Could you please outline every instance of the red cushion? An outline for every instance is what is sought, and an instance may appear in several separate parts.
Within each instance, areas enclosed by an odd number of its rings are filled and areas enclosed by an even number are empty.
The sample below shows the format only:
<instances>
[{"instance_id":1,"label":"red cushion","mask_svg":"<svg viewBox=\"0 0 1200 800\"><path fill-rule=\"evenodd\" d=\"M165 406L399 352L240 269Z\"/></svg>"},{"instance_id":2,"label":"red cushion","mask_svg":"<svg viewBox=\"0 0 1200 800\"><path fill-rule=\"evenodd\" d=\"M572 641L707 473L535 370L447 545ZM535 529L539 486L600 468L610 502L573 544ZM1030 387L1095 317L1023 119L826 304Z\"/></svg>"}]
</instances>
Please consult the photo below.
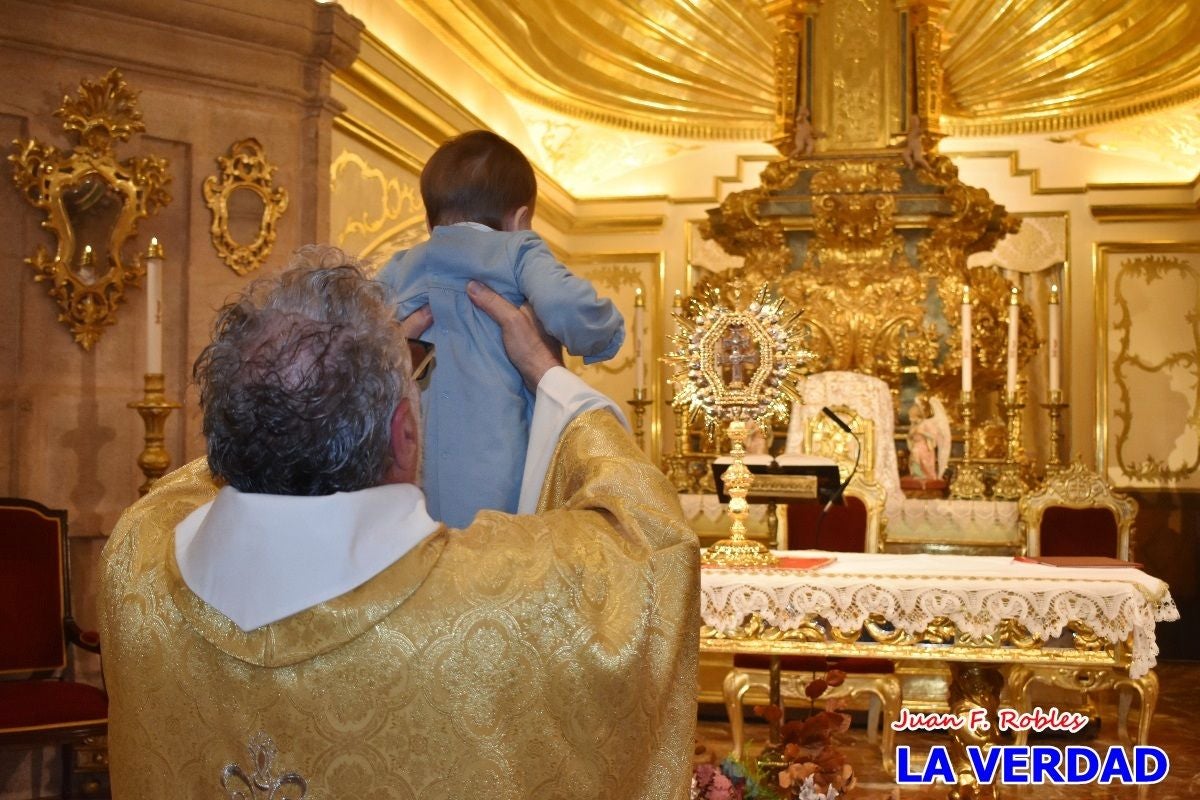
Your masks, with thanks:
<instances>
[{"instance_id":1,"label":"red cushion","mask_svg":"<svg viewBox=\"0 0 1200 800\"><path fill-rule=\"evenodd\" d=\"M842 552L864 552L866 544L867 512L864 504L858 497L846 496L844 505L831 506L821 525L819 543L816 537L816 522L824 505L815 503L789 504L787 508L788 534L788 549L818 549Z\"/></svg>"},{"instance_id":2,"label":"red cushion","mask_svg":"<svg viewBox=\"0 0 1200 800\"><path fill-rule=\"evenodd\" d=\"M0 643L0 672L59 669L66 665L63 633L62 543L59 519L30 508L0 506Z\"/></svg>"},{"instance_id":3,"label":"red cushion","mask_svg":"<svg viewBox=\"0 0 1200 800\"><path fill-rule=\"evenodd\" d=\"M0 681L0 734L19 729L70 727L85 723L96 724L105 722L108 714L108 701L106 693L97 687L79 683L50 680L25 680L21 681Z\"/></svg>"},{"instance_id":4,"label":"red cushion","mask_svg":"<svg viewBox=\"0 0 1200 800\"><path fill-rule=\"evenodd\" d=\"M1040 526L1040 556L1097 556L1118 557L1117 547L1119 536L1116 520L1112 511L1105 508L1087 508L1081 509L1053 506L1044 511Z\"/></svg>"},{"instance_id":5,"label":"red cushion","mask_svg":"<svg viewBox=\"0 0 1200 800\"><path fill-rule=\"evenodd\" d=\"M830 669L838 669L850 674L889 674L894 672L894 663L885 659L854 657L786 656L780 656L781 669L790 672L824 672ZM770 665L770 656L763 654L736 653L734 657L734 666L746 669L768 670Z\"/></svg>"}]
</instances>

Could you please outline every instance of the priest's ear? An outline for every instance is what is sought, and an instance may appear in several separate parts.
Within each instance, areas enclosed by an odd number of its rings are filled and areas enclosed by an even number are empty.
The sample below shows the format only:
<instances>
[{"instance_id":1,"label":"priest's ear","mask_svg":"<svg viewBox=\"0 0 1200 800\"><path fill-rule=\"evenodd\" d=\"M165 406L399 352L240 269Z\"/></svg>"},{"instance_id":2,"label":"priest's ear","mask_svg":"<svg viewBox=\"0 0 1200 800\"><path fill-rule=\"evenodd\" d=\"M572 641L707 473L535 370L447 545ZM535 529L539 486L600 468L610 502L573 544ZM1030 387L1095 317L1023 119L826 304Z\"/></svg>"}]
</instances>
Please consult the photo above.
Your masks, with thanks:
<instances>
[{"instance_id":1,"label":"priest's ear","mask_svg":"<svg viewBox=\"0 0 1200 800\"><path fill-rule=\"evenodd\" d=\"M405 397L396 407L391 420L391 448L393 461L385 479L385 483L417 483L420 460L420 428L416 413L409 399Z\"/></svg>"}]
</instances>

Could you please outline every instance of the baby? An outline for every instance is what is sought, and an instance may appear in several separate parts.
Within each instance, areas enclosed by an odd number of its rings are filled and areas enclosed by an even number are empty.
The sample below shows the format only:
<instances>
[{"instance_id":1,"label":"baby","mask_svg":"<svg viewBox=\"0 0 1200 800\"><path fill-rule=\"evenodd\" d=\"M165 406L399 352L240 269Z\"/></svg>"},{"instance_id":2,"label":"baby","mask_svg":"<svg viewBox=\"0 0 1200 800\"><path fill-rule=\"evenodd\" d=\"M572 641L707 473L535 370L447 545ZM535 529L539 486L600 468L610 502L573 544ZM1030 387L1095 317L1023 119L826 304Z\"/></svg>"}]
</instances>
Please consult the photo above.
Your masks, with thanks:
<instances>
[{"instance_id":1,"label":"baby","mask_svg":"<svg viewBox=\"0 0 1200 800\"><path fill-rule=\"evenodd\" d=\"M533 168L518 148L494 133L480 130L459 135L439 146L422 171L420 183L431 239L390 259L378 277L396 291L401 319L427 303L435 321L424 337L436 346L436 366L422 395L425 457L422 477L430 515L453 527L466 527L481 508L517 512L534 398L505 354L497 325L470 301L465 289L469 280L481 281L518 306L528 302L545 330L588 364L613 358L624 340L624 320L611 301L599 298L590 283L574 275L552 255L544 240L530 230L537 190Z\"/></svg>"}]
</instances>

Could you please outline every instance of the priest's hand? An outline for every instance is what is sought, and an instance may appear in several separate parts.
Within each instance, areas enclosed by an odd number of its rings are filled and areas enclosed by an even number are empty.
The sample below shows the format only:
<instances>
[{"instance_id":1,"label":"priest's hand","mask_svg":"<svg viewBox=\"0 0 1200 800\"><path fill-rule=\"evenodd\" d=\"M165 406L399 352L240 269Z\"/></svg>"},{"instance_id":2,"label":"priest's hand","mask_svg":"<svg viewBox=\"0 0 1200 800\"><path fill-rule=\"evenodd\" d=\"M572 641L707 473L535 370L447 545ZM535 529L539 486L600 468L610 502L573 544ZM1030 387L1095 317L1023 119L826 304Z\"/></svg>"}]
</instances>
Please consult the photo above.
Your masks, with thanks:
<instances>
[{"instance_id":1,"label":"priest's hand","mask_svg":"<svg viewBox=\"0 0 1200 800\"><path fill-rule=\"evenodd\" d=\"M406 338L417 339L431 326L434 320L431 309L428 305L423 305L411 314L400 321L400 328Z\"/></svg>"},{"instance_id":2,"label":"priest's hand","mask_svg":"<svg viewBox=\"0 0 1200 800\"><path fill-rule=\"evenodd\" d=\"M518 308L485 285L475 280L467 283L467 292L473 303L491 317L501 328L503 345L510 360L522 376L527 387L534 392L546 372L553 367L563 365L561 344L546 332L528 305Z\"/></svg>"}]
</instances>

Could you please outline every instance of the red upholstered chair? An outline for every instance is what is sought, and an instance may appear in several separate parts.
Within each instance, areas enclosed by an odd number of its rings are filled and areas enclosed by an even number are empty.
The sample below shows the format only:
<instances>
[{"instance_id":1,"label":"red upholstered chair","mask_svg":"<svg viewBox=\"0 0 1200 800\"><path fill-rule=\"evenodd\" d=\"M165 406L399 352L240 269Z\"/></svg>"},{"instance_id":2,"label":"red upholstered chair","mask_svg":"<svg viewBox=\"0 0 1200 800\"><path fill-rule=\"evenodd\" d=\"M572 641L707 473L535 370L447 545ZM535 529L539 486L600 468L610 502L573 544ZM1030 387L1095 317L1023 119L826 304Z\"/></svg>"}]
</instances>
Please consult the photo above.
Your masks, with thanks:
<instances>
[{"instance_id":1,"label":"red upholstered chair","mask_svg":"<svg viewBox=\"0 0 1200 800\"><path fill-rule=\"evenodd\" d=\"M1025 554L1031 557L1078 557L1095 556L1129 560L1132 549L1133 528L1138 505L1132 498L1113 492L1102 477L1077 461L1069 467L1051 476L1038 490L1022 497L1019 502L1019 516ZM1086 703L1085 710L1093 711L1089 693L1115 687L1120 693L1119 727L1122 738L1126 738L1125 725L1130 695L1122 690L1131 689L1141 697L1137 744L1145 745L1158 694L1158 679L1152 671L1134 680L1122 669L1088 669L1014 666L1010 672L1009 681L1018 708L1028 710L1031 706L1030 687L1038 682L1081 692ZM1025 734L1018 734L1018 744L1024 744Z\"/></svg>"},{"instance_id":2,"label":"red upholstered chair","mask_svg":"<svg viewBox=\"0 0 1200 800\"><path fill-rule=\"evenodd\" d=\"M828 699L869 697L868 736L874 742L881 721L883 732L881 746L884 765L889 771L893 768L894 734L890 723L898 719L902 702L902 693L893 662L885 659L859 658L827 658L819 656L785 656L780 659L780 688L782 697L805 698L804 689L814 677L822 677L828 669L836 668L848 673L842 686L829 689L820 697L821 703ZM879 552L885 493L881 484L854 479L846 488L845 506L833 505L822 523L819 543L814 542L814 528L821 506L816 504L795 504L788 507L788 549L811 549L818 543L821 549L843 552ZM768 692L770 676L770 656L757 654L735 654L733 668L726 676L723 688L724 701L730 722L734 758L739 758L744 744L744 697L752 689Z\"/></svg>"},{"instance_id":3,"label":"red upholstered chair","mask_svg":"<svg viewBox=\"0 0 1200 800\"><path fill-rule=\"evenodd\" d=\"M22 499L0 498L0 747L38 748L55 744L63 747L63 796L70 796L71 747L85 738L104 734L107 727L107 697L104 690L72 680L68 643L99 653L99 641L94 633L81 631L71 613L66 511L49 509L36 502Z\"/></svg>"}]
</instances>

